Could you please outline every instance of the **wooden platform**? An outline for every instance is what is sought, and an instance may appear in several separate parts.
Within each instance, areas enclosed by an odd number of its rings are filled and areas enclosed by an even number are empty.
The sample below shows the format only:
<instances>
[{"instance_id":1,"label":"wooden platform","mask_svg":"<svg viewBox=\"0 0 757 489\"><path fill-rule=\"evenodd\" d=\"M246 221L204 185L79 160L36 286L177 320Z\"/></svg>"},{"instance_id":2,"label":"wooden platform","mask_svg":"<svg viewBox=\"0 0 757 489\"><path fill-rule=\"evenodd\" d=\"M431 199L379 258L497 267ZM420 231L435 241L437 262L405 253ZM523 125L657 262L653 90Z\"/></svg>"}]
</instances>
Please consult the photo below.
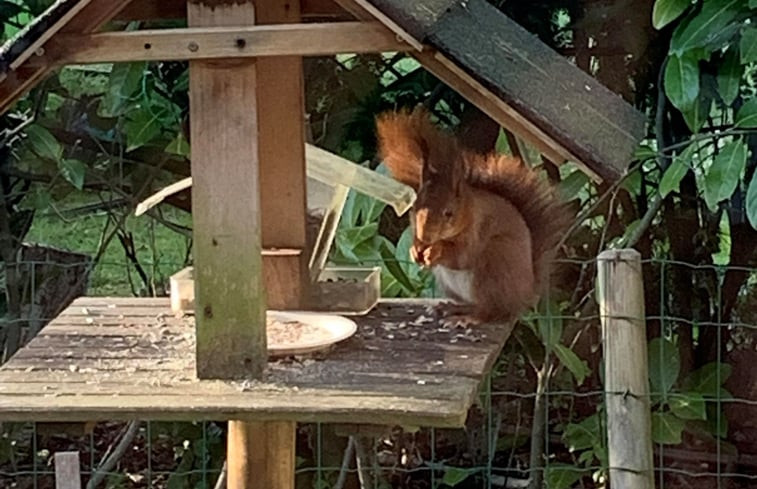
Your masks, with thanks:
<instances>
[{"instance_id":1,"label":"wooden platform","mask_svg":"<svg viewBox=\"0 0 757 489\"><path fill-rule=\"evenodd\" d=\"M370 315L358 319L358 334L317 358L287 359L269 363L269 375L265 382L198 381L195 377L193 317L176 318L171 314L168 298L79 298L0 369L0 421L88 421L128 419L173 420L280 420L315 421L344 423L449 427L463 426L468 408L476 399L478 388L504 343L507 327L481 326L471 330L442 328L433 316L428 302L387 301L380 304Z\"/></svg>"}]
</instances>

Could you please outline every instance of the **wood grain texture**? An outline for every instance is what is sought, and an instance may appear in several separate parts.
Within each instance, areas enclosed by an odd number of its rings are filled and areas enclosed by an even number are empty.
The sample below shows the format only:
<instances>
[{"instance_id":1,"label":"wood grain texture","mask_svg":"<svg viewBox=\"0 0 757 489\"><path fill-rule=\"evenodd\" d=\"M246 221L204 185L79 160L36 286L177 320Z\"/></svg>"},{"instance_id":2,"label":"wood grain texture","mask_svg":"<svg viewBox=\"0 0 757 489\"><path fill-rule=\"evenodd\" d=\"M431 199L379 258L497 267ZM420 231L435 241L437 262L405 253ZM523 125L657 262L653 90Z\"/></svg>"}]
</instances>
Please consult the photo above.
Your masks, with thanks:
<instances>
[{"instance_id":1,"label":"wood grain texture","mask_svg":"<svg viewBox=\"0 0 757 489\"><path fill-rule=\"evenodd\" d=\"M55 476L55 489L81 489L80 461L79 452L57 452L54 454Z\"/></svg>"},{"instance_id":2,"label":"wood grain texture","mask_svg":"<svg viewBox=\"0 0 757 489\"><path fill-rule=\"evenodd\" d=\"M295 477L295 445L296 423L289 421L255 422L246 422L230 421L228 427L228 470L227 489L247 489L257 487L275 489L294 489Z\"/></svg>"},{"instance_id":3,"label":"wood grain texture","mask_svg":"<svg viewBox=\"0 0 757 489\"><path fill-rule=\"evenodd\" d=\"M323 23L236 27L162 29L58 36L49 55L64 64L76 64L113 62L189 60L224 58L247 58L261 56L314 56L344 53L372 53L388 51L404 51L410 47L406 44L399 42L388 29L379 23L340 22L336 23Z\"/></svg>"},{"instance_id":4,"label":"wood grain texture","mask_svg":"<svg viewBox=\"0 0 757 489\"><path fill-rule=\"evenodd\" d=\"M335 346L330 352L304 361L281 360L268 363L266 377L260 382L213 380L198 380L195 373L195 339L194 318L171 315L169 299L79 298L40 332L33 340L0 369L0 421L86 421L130 419L181 420L283 420L451 427L460 427L484 377L492 365L506 339L502 325L483 325L470 332L444 329L427 309L437 301L383 301L367 316L355 318L359 328L355 336Z\"/></svg>"},{"instance_id":5,"label":"wood grain texture","mask_svg":"<svg viewBox=\"0 0 757 489\"><path fill-rule=\"evenodd\" d=\"M265 308L260 237L261 220L258 127L256 87L257 83L255 61L237 60L190 61L190 124L192 147L191 169L193 180L192 205L193 210L195 299L199 316L197 323L197 374L202 378L261 378L266 362ZM251 2L232 2L213 7L195 2L188 4L188 22L190 26L203 27L253 24L255 9Z\"/></svg>"},{"instance_id":6,"label":"wood grain texture","mask_svg":"<svg viewBox=\"0 0 757 489\"><path fill-rule=\"evenodd\" d=\"M170 19L181 19L186 18L186 0L164 0L160 1L150 0L132 0L129 6L122 11L114 20L124 21ZM302 0L302 15L303 19L315 18L320 19L330 18L335 20L350 19L349 15L332 0Z\"/></svg>"},{"instance_id":7,"label":"wood grain texture","mask_svg":"<svg viewBox=\"0 0 757 489\"><path fill-rule=\"evenodd\" d=\"M608 449L611 483L613 488L624 489L654 489L653 453L647 359L647 348L641 256L637 251L630 249L604 251L598 258L598 294L603 336L607 416Z\"/></svg>"}]
</instances>

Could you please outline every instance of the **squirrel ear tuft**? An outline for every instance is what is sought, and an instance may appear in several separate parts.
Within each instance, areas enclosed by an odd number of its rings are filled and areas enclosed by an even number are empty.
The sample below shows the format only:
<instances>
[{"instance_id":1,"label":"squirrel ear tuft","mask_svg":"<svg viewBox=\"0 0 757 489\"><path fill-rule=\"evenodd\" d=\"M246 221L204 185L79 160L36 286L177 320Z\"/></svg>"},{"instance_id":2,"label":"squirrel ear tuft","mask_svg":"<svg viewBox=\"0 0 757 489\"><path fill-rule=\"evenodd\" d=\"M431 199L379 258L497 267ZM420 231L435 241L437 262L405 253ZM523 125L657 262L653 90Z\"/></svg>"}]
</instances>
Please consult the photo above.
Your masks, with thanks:
<instances>
[{"instance_id":1,"label":"squirrel ear tuft","mask_svg":"<svg viewBox=\"0 0 757 489\"><path fill-rule=\"evenodd\" d=\"M378 145L379 152L390 172L395 179L412 187L417 191L420 185L423 164L428 155L428 144L424 138L423 125L430 123L426 112L422 108L418 108L413 111L387 112L379 116L376 121Z\"/></svg>"}]
</instances>

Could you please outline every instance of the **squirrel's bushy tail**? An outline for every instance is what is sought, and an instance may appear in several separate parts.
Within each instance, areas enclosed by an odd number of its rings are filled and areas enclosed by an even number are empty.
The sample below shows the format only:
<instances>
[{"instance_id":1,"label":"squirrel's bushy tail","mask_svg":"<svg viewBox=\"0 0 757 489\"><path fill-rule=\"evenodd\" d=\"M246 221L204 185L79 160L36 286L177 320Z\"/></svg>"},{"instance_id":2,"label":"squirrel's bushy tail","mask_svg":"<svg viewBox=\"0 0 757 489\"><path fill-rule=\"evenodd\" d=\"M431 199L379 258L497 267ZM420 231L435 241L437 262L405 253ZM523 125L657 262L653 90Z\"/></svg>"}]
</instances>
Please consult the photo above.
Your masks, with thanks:
<instances>
[{"instance_id":1,"label":"squirrel's bushy tail","mask_svg":"<svg viewBox=\"0 0 757 489\"><path fill-rule=\"evenodd\" d=\"M541 293L545 287L549 286L553 262L556 257L558 245L568 230L572 222L572 216L568 207L557 195L555 187L543 179L539 173L526 166L520 159L503 155L491 154L486 156L470 155L466 156L467 175L466 179L471 186L492 192L505 198L513 204L523 217L531 234L533 263L537 289Z\"/></svg>"},{"instance_id":2,"label":"squirrel's bushy tail","mask_svg":"<svg viewBox=\"0 0 757 489\"><path fill-rule=\"evenodd\" d=\"M411 187L417 191L420 187L423 163L428 156L428 147L433 146L452 152L457 150L456 141L451 134L447 134L440 128L433 123L427 110L422 107L417 107L411 111L407 110L383 113L376 119L376 124L379 153L382 157L393 178Z\"/></svg>"}]
</instances>

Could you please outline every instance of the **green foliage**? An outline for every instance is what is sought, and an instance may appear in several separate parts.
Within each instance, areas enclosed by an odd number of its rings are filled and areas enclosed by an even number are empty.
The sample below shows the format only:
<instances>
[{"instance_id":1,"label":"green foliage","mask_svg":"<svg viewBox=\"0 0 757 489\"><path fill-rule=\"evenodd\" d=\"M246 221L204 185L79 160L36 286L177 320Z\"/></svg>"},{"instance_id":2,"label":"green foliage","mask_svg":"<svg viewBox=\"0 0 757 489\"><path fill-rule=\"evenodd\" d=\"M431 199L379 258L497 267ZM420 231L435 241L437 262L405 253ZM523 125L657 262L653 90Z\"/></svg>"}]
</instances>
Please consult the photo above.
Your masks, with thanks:
<instances>
[{"instance_id":1,"label":"green foliage","mask_svg":"<svg viewBox=\"0 0 757 489\"><path fill-rule=\"evenodd\" d=\"M664 91L672 106L680 112L690 131L706 144L689 145L660 176L659 185L660 197L678 194L680 183L691 168L697 176L697 183L705 204L710 212L716 212L720 204L725 201L732 203L749 201L743 197L732 200L733 195L746 191L749 184L744 178L755 170L754 158L749 161L749 149L743 138L725 139L731 136L741 136L743 131L757 128L757 98L753 82L745 80L748 65L757 59L757 29L753 22L756 13L754 3L741 0L708 0L684 1L656 0L654 7L652 23L658 29L673 22L677 23L672 36L664 74ZM705 134L712 134L706 142Z\"/></svg>"},{"instance_id":2,"label":"green foliage","mask_svg":"<svg viewBox=\"0 0 757 489\"><path fill-rule=\"evenodd\" d=\"M754 172L748 187L746 198L746 207L747 217L751 225L757 230L757 172Z\"/></svg>"},{"instance_id":3,"label":"green foliage","mask_svg":"<svg viewBox=\"0 0 757 489\"><path fill-rule=\"evenodd\" d=\"M700 92L699 81L699 72L698 59L692 52L685 52L681 55L671 55L668 59L664 76L664 84L665 90L670 100L674 106L682 111L694 107Z\"/></svg>"},{"instance_id":4,"label":"green foliage","mask_svg":"<svg viewBox=\"0 0 757 489\"><path fill-rule=\"evenodd\" d=\"M716 155L712 163L712 167L706 173L703 181L704 187L703 191L706 204L711 210L715 209L718 203L730 197L736 189L738 185L745 167L747 156L747 148L742 140L738 139L729 143L721 149L720 153Z\"/></svg>"},{"instance_id":5,"label":"green foliage","mask_svg":"<svg viewBox=\"0 0 757 489\"><path fill-rule=\"evenodd\" d=\"M657 29L661 29L679 17L691 4L690 0L656 0L653 9L653 26Z\"/></svg>"},{"instance_id":6,"label":"green foliage","mask_svg":"<svg viewBox=\"0 0 757 489\"><path fill-rule=\"evenodd\" d=\"M713 422L707 408L709 403L730 395L722 386L731 373L730 365L722 363L710 363L692 372L685 379L680 380L680 357L678 351L679 346L671 340L664 338L655 338L648 344L648 354L649 376L653 407L652 428L652 436L655 443L676 445L680 443L683 432L689 421L698 421ZM719 431L716 426L712 433L720 436ZM720 415L721 425L725 420L724 416ZM717 410L712 413L717 417Z\"/></svg>"}]
</instances>

